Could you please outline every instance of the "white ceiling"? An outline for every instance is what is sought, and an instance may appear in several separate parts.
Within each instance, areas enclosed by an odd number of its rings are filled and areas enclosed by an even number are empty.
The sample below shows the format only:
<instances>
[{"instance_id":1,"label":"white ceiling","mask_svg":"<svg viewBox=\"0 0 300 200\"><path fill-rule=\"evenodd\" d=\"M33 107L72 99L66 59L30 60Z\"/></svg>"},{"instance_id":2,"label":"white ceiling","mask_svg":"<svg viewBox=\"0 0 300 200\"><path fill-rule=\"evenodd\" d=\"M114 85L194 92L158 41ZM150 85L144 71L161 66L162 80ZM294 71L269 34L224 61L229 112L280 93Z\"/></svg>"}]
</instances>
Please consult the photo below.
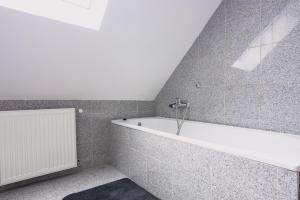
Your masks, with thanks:
<instances>
[{"instance_id":1,"label":"white ceiling","mask_svg":"<svg viewBox=\"0 0 300 200\"><path fill-rule=\"evenodd\" d=\"M222 0L121 0L109 0L108 5L100 31L95 31L16 11L1 7L0 10L0 99L41 99L108 100L153 100L201 31Z\"/></svg>"}]
</instances>

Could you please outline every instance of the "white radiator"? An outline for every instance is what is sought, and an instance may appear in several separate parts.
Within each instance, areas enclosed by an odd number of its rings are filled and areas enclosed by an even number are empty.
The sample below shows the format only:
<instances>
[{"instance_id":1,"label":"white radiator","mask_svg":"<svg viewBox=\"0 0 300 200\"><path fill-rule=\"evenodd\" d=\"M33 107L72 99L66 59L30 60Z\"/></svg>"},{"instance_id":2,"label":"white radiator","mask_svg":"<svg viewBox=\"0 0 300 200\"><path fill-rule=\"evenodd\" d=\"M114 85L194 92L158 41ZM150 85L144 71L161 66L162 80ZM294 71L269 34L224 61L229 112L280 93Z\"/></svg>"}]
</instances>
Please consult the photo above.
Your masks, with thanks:
<instances>
[{"instance_id":1,"label":"white radiator","mask_svg":"<svg viewBox=\"0 0 300 200\"><path fill-rule=\"evenodd\" d=\"M77 166L76 137L75 114L75 109L69 109L30 110L18 111L6 111L0 112L0 185L4 185L39 176L75 167Z\"/></svg>"}]
</instances>

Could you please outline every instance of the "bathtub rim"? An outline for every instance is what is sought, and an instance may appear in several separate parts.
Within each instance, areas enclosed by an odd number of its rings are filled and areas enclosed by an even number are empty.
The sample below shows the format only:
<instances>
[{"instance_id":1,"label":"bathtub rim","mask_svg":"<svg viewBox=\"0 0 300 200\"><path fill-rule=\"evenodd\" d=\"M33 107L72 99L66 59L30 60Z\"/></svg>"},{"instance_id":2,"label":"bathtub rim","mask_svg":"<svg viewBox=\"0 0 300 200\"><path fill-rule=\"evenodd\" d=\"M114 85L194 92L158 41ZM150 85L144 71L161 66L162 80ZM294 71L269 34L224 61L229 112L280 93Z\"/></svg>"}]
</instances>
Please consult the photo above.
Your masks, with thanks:
<instances>
[{"instance_id":1,"label":"bathtub rim","mask_svg":"<svg viewBox=\"0 0 300 200\"><path fill-rule=\"evenodd\" d=\"M230 154L239 157L252 160L277 167L280 167L292 171L296 172L300 172L300 164L284 161L280 161L277 159L270 159L268 154L264 154L260 152L251 151L247 151L236 148L232 148L225 145L222 145L191 138L170 133L140 126L135 125L127 123L127 121L120 119L115 120L111 120L111 123L117 125L150 133L155 135L160 136L171 139L174 139L178 141L195 145L215 151ZM267 134L271 133L276 134L280 136L289 137L300 139L300 136L279 132L267 131L256 129L238 127L227 125L210 123L198 121L192 121L188 120L187 122L196 123L210 124L214 125L230 127L237 128L248 129L258 131L263 134ZM128 118L127 120L146 119L151 119L151 118L167 120L174 120L176 119L161 117L139 117L135 118Z\"/></svg>"}]
</instances>

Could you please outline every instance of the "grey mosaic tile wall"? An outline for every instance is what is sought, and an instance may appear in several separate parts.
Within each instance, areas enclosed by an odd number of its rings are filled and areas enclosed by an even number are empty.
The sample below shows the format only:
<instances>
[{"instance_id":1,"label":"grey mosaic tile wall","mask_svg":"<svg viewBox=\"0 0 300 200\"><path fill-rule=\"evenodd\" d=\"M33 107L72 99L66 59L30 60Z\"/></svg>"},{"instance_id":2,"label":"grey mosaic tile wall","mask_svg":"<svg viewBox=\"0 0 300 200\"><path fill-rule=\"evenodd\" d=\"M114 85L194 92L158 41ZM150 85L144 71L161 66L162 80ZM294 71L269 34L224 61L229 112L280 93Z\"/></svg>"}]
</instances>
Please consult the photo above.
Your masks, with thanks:
<instances>
[{"instance_id":1,"label":"grey mosaic tile wall","mask_svg":"<svg viewBox=\"0 0 300 200\"><path fill-rule=\"evenodd\" d=\"M298 173L281 168L258 162L203 148L199 146L159 136L149 133L113 124L111 132L111 140L110 153L111 163L123 173L128 176L138 184L163 200L240 200L244 199L263 200L298 200Z\"/></svg>"},{"instance_id":2,"label":"grey mosaic tile wall","mask_svg":"<svg viewBox=\"0 0 300 200\"><path fill-rule=\"evenodd\" d=\"M168 108L168 104L176 97L187 99L191 102L190 120L202 121L269 130L280 131L293 134L300 134L300 4L300 0L224 0L194 43L156 98L157 105L156 109L158 116L175 117L175 112ZM200 85L197 89L196 84Z\"/></svg>"},{"instance_id":3,"label":"grey mosaic tile wall","mask_svg":"<svg viewBox=\"0 0 300 200\"><path fill-rule=\"evenodd\" d=\"M82 113L76 113L77 135L77 144L78 158L80 161L80 166L83 167L103 166L107 164L108 140L109 136L110 120L112 119L136 117L141 117L154 116L155 106L155 102L141 101L61 101L57 100L49 101L38 101L32 100L28 101L10 100L0 101L0 111L11 110L41 109L60 108L82 108L84 112Z\"/></svg>"}]
</instances>

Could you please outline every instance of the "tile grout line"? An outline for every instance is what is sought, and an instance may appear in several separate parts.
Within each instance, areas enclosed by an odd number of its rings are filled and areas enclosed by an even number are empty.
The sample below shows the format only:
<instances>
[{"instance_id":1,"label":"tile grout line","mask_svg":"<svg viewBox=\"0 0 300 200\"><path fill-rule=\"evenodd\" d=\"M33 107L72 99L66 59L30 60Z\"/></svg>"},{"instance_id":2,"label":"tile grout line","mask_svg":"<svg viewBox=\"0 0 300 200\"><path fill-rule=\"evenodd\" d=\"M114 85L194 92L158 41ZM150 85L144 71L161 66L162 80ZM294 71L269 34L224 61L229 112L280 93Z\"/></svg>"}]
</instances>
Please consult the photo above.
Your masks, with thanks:
<instances>
[{"instance_id":1,"label":"tile grout line","mask_svg":"<svg viewBox=\"0 0 300 200\"><path fill-rule=\"evenodd\" d=\"M261 115L262 110L261 112L262 100L262 95L261 88L260 86L259 93L259 99L260 103L259 101L258 117L258 127L261 129L262 126ZM258 56L260 56L259 60L260 58L259 67L260 65L258 74L259 82L259 83L262 87L261 72L259 71L263 70L261 68L262 61L261 63L262 59L261 61L262 50L261 39L263 38L260 38L260 43L259 41L260 49L260 55ZM262 30L262 0L260 0L260 9L259 13L260 17L260 33Z\"/></svg>"},{"instance_id":2,"label":"tile grout line","mask_svg":"<svg viewBox=\"0 0 300 200\"><path fill-rule=\"evenodd\" d=\"M226 77L224 72L223 76L224 78L223 87L224 85L223 100L223 123L226 124L226 90L227 86L226 81L227 83ZM224 18L225 24L225 28L224 32L225 36L225 44L226 46L228 42L227 40L228 36L227 32L228 18L227 13L228 15L228 7L226 6L228 6L226 3L225 8L225 20ZM226 70L228 63L228 53L226 50L225 57L225 66L223 70Z\"/></svg>"},{"instance_id":3,"label":"tile grout line","mask_svg":"<svg viewBox=\"0 0 300 200\"><path fill-rule=\"evenodd\" d=\"M277 186L276 191L277 189L276 193L276 196L277 200L279 200L279 169L280 168L276 167L276 188Z\"/></svg>"}]
</instances>

